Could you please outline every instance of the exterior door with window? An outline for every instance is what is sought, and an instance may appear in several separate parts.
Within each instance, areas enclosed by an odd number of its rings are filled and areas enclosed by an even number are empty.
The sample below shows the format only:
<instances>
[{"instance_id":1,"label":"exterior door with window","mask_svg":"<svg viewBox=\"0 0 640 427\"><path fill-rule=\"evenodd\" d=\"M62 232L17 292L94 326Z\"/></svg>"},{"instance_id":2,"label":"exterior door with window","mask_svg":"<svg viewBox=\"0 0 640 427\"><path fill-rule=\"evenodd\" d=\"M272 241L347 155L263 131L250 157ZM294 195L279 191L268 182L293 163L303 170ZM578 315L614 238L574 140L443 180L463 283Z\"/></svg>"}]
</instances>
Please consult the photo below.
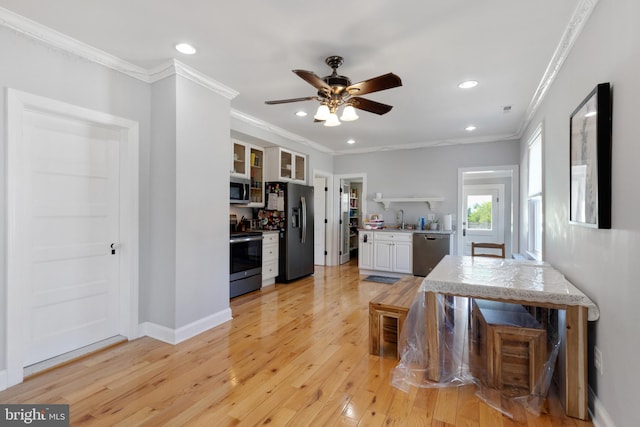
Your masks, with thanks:
<instances>
[{"instance_id":1,"label":"exterior door with window","mask_svg":"<svg viewBox=\"0 0 640 427\"><path fill-rule=\"evenodd\" d=\"M488 185L465 185L463 198L464 202L462 215L463 221L463 255L471 255L471 242L504 243L504 217L502 205L504 198L504 185L500 184L492 184Z\"/></svg>"}]
</instances>

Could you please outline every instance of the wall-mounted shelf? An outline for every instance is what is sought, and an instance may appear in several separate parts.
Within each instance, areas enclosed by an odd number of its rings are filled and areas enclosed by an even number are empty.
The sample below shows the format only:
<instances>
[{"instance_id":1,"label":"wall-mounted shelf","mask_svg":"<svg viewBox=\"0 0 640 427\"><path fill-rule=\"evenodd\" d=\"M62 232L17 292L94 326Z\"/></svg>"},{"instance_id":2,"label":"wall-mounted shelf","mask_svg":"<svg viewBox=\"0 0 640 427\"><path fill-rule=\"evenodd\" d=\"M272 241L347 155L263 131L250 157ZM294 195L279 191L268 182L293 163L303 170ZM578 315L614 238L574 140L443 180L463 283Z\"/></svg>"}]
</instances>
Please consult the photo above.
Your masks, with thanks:
<instances>
[{"instance_id":1,"label":"wall-mounted shelf","mask_svg":"<svg viewBox=\"0 0 640 427\"><path fill-rule=\"evenodd\" d=\"M382 199L375 198L374 201L378 202L383 204L385 210L389 209L390 203L397 203L418 202L427 203L427 204L431 210L431 202L441 202L445 199L441 197L406 197L404 198L380 198Z\"/></svg>"}]
</instances>

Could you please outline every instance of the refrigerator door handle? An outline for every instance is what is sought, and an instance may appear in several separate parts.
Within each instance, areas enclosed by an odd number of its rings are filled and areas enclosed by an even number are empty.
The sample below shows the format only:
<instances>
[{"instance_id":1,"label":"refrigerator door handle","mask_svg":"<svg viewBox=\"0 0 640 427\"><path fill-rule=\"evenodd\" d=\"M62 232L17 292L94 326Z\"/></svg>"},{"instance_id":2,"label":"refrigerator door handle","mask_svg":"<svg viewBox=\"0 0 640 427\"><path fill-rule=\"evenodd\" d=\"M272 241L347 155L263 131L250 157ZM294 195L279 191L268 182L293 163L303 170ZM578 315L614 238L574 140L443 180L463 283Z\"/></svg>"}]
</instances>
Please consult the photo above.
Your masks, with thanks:
<instances>
[{"instance_id":1,"label":"refrigerator door handle","mask_svg":"<svg viewBox=\"0 0 640 427\"><path fill-rule=\"evenodd\" d=\"M306 198L303 196L301 196L301 209L302 219L301 238L301 242L303 245L306 241L307 225L307 213Z\"/></svg>"}]
</instances>

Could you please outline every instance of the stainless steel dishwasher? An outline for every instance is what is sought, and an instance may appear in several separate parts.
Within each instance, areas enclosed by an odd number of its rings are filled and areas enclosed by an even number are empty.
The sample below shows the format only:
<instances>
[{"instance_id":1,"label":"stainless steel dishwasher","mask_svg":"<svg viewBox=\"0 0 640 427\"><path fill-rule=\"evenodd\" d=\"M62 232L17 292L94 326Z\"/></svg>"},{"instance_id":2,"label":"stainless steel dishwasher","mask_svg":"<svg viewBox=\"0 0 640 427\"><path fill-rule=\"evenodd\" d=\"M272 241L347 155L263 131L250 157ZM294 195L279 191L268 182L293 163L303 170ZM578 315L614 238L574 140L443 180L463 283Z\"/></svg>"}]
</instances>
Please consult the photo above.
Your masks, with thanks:
<instances>
[{"instance_id":1,"label":"stainless steel dishwasher","mask_svg":"<svg viewBox=\"0 0 640 427\"><path fill-rule=\"evenodd\" d=\"M450 234L420 233L413 233L413 275L418 276L426 276L438 263L444 256L450 253Z\"/></svg>"}]
</instances>

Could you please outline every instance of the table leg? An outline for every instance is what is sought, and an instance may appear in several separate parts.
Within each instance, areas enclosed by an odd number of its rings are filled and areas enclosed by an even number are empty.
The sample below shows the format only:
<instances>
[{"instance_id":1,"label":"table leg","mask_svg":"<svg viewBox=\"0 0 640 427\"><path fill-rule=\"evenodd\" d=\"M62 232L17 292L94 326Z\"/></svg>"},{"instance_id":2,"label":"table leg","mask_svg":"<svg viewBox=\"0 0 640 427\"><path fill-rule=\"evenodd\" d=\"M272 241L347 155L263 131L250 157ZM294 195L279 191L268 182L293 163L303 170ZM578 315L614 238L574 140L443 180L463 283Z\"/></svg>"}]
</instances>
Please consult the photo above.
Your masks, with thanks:
<instances>
[{"instance_id":1,"label":"table leg","mask_svg":"<svg viewBox=\"0 0 640 427\"><path fill-rule=\"evenodd\" d=\"M437 294L432 292L425 292L425 317L426 333L425 342L426 352L425 357L426 365L426 378L431 381L440 382L440 345L440 321L438 313L438 301Z\"/></svg>"},{"instance_id":2,"label":"table leg","mask_svg":"<svg viewBox=\"0 0 640 427\"><path fill-rule=\"evenodd\" d=\"M586 307L580 306L567 306L564 325L565 336L564 343L564 375L561 393L566 415L584 420L589 420L588 406L587 335L587 320L588 312Z\"/></svg>"}]
</instances>

